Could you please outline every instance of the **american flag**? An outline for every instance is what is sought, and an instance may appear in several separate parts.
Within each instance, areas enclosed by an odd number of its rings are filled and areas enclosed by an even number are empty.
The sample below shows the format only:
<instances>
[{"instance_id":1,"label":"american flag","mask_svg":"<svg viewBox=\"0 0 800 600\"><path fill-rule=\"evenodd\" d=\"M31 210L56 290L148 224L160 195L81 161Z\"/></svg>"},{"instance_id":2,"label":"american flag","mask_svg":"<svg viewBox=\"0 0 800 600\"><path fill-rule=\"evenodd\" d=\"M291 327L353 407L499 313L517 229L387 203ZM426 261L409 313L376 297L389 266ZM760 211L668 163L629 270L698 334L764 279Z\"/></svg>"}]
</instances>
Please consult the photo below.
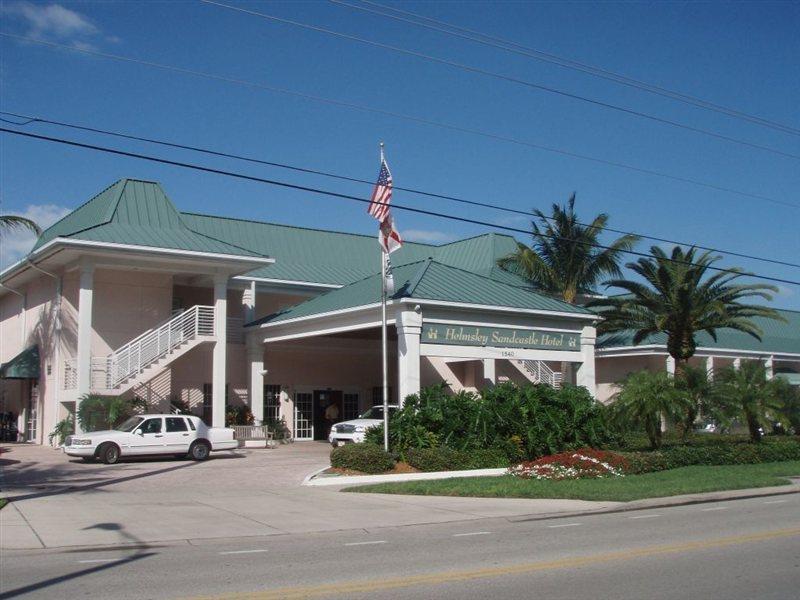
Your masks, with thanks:
<instances>
[{"instance_id":1,"label":"american flag","mask_svg":"<svg viewBox=\"0 0 800 600\"><path fill-rule=\"evenodd\" d=\"M368 206L368 213L380 222L385 219L389 211L389 205L392 195L392 177L385 159L382 158L378 179L373 191L370 203Z\"/></svg>"}]
</instances>

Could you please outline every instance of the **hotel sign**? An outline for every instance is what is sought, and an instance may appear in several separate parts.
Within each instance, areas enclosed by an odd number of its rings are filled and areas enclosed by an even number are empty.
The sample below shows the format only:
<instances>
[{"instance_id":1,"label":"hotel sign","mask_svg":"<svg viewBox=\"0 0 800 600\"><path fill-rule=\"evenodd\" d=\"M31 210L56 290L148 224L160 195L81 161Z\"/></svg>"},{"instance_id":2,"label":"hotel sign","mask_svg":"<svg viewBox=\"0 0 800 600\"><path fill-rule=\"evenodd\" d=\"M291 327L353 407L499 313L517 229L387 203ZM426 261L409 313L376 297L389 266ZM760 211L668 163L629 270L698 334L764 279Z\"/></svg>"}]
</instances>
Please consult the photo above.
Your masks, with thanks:
<instances>
[{"instance_id":1,"label":"hotel sign","mask_svg":"<svg viewBox=\"0 0 800 600\"><path fill-rule=\"evenodd\" d=\"M536 330L453 325L423 322L420 343L507 348L528 349L546 349L570 351L578 351L580 347L580 333L559 332Z\"/></svg>"}]
</instances>

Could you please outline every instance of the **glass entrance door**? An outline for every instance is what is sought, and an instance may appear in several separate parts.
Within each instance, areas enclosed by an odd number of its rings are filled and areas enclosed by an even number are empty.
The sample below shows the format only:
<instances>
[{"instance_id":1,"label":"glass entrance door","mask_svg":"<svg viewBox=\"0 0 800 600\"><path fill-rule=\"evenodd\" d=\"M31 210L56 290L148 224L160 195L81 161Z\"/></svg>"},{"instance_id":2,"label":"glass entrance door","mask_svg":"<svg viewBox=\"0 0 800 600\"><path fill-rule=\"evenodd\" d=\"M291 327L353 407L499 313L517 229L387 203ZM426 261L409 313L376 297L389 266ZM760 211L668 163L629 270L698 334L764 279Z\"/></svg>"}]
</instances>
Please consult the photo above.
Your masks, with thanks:
<instances>
[{"instance_id":1,"label":"glass entrance door","mask_svg":"<svg viewBox=\"0 0 800 600\"><path fill-rule=\"evenodd\" d=\"M308 392L296 392L294 399L294 439L299 440L314 440L314 435L313 393Z\"/></svg>"}]
</instances>

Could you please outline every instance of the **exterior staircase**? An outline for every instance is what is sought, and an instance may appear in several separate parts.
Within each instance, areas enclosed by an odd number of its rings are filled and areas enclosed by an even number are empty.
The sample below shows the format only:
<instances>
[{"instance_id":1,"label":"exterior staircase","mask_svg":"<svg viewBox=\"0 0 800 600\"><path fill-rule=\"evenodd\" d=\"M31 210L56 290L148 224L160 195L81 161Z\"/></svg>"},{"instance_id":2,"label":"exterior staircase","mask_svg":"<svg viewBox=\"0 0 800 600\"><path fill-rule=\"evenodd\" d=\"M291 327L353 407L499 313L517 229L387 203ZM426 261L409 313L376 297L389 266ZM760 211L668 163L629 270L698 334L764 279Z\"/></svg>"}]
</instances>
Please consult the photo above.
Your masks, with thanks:
<instances>
[{"instance_id":1,"label":"exterior staircase","mask_svg":"<svg viewBox=\"0 0 800 600\"><path fill-rule=\"evenodd\" d=\"M214 310L212 306L195 305L133 339L105 357L92 357L91 392L108 395L119 395L145 383L156 375L168 365L200 344L215 341ZM65 361L64 380L64 389L75 389L77 385L77 362L75 358Z\"/></svg>"},{"instance_id":2,"label":"exterior staircase","mask_svg":"<svg viewBox=\"0 0 800 600\"><path fill-rule=\"evenodd\" d=\"M544 361L534 360L512 360L511 362L530 382L538 384L546 384L556 388L560 388L563 381L563 374L557 371L553 371Z\"/></svg>"}]
</instances>

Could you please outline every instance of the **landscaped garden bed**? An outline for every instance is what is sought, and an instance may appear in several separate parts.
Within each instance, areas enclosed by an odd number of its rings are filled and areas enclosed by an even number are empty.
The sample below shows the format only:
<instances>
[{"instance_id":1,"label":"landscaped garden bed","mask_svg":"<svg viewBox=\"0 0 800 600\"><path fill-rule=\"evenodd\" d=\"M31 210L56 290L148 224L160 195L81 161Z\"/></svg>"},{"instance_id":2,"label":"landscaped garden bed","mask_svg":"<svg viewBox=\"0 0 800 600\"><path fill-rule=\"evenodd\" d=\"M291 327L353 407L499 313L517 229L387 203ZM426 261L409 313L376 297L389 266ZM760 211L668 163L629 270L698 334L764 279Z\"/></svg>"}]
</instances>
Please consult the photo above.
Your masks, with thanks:
<instances>
[{"instance_id":1,"label":"landscaped garden bed","mask_svg":"<svg viewBox=\"0 0 800 600\"><path fill-rule=\"evenodd\" d=\"M368 492L372 493L509 498L577 499L595 501L631 501L639 499L729 490L787 485L791 483L787 477L800 476L800 460L787 462L721 466L691 466L637 475L606 478L586 478L567 480L541 480L508 476L486 478L480 477L392 483L383 483L345 488L346 492Z\"/></svg>"}]
</instances>

